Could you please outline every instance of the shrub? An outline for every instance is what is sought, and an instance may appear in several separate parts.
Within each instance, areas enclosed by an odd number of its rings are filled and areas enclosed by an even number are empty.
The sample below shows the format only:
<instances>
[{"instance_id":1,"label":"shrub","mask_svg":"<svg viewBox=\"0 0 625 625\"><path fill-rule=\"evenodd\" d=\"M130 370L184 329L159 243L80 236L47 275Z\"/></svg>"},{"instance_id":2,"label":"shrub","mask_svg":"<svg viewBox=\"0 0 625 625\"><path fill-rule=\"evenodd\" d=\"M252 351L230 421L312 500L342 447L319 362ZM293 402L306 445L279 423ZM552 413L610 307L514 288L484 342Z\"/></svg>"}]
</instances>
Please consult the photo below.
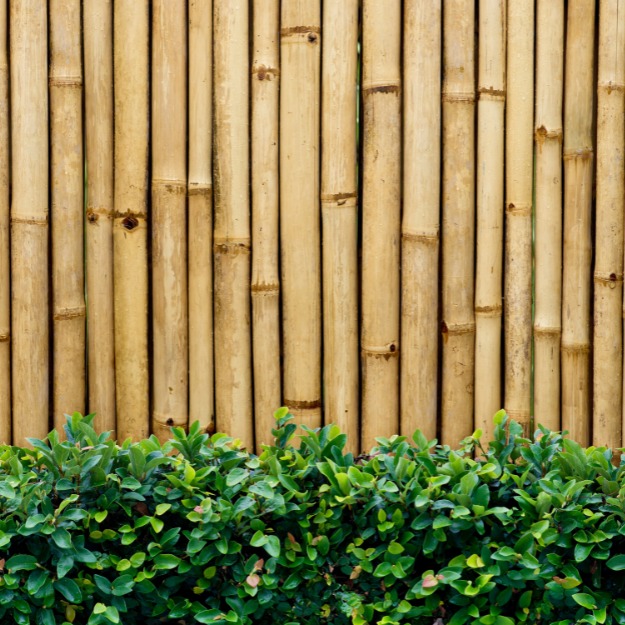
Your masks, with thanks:
<instances>
[{"instance_id":1,"label":"shrub","mask_svg":"<svg viewBox=\"0 0 625 625\"><path fill-rule=\"evenodd\" d=\"M335 426L305 431L298 449L288 443L295 429L285 408L277 412L276 441L258 456L246 453L237 441L220 433L210 437L195 424L187 432L173 427L173 440L161 445L155 437L119 446L93 430L93 415L68 417L65 442L52 431L45 441L31 440L33 449L0 446L0 623L75 624L145 623L322 624L408 624L625 623L625 598L625 567L625 509L623 467L613 466L609 449L582 447L542 428L532 441L522 438L522 429L502 412L496 415L496 440L484 451L478 433L462 442L459 450L438 446L417 432L411 445L404 437L380 438L372 454L355 458L344 450L346 438Z\"/></svg>"}]
</instances>

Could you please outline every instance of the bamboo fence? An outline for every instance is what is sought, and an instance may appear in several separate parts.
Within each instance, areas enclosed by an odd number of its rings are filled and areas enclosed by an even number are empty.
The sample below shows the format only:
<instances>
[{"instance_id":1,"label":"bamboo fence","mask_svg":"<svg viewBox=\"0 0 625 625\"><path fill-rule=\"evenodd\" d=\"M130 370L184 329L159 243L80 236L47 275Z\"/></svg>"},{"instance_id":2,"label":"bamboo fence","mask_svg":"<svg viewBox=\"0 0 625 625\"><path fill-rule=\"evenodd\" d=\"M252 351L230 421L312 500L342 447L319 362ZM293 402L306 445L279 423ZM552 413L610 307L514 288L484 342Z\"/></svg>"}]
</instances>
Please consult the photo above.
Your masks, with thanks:
<instances>
[{"instance_id":1,"label":"bamboo fence","mask_svg":"<svg viewBox=\"0 0 625 625\"><path fill-rule=\"evenodd\" d=\"M355 454L398 432L409 437L416 429L452 445L478 428L491 435L493 412L503 407L528 430L539 425L566 430L581 443L624 445L623 301L625 180L625 0L281 0L49 0L0 0L0 440L19 443L63 424L65 412L94 410L97 427L119 438L168 435L168 428L199 420L206 432L222 431L259 450L272 439L273 411L287 404L299 425L339 424Z\"/></svg>"}]
</instances>

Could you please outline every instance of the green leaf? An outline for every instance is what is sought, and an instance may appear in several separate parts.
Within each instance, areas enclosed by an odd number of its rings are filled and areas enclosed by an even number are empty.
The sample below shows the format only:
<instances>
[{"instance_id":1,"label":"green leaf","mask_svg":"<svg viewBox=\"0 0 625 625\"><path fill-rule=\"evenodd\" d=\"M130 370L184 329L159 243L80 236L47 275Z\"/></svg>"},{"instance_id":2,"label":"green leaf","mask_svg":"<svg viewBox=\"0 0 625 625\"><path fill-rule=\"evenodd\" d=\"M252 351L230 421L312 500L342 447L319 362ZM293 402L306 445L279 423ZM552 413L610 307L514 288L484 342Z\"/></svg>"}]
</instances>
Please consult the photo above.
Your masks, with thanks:
<instances>
[{"instance_id":1,"label":"green leaf","mask_svg":"<svg viewBox=\"0 0 625 625\"><path fill-rule=\"evenodd\" d=\"M37 566L37 558L31 555L17 555L12 557L5 563L4 568L11 573L16 571L23 570L34 570Z\"/></svg>"},{"instance_id":2,"label":"green leaf","mask_svg":"<svg viewBox=\"0 0 625 625\"><path fill-rule=\"evenodd\" d=\"M80 589L74 580L68 578L64 578L54 582L54 587L71 603L76 604L82 602L82 595Z\"/></svg>"},{"instance_id":3,"label":"green leaf","mask_svg":"<svg viewBox=\"0 0 625 625\"><path fill-rule=\"evenodd\" d=\"M237 467L230 471L226 478L226 484L228 487L232 487L238 484L244 480L249 476L249 471L240 467Z\"/></svg>"},{"instance_id":4,"label":"green leaf","mask_svg":"<svg viewBox=\"0 0 625 625\"><path fill-rule=\"evenodd\" d=\"M275 557L279 557L281 549L280 541L278 537L274 535L267 537L267 542L264 546L265 549L270 556Z\"/></svg>"},{"instance_id":5,"label":"green leaf","mask_svg":"<svg viewBox=\"0 0 625 625\"><path fill-rule=\"evenodd\" d=\"M205 624L218 622L223 619L223 613L216 609L211 609L202 611L194 615L194 618L199 622Z\"/></svg>"},{"instance_id":6,"label":"green leaf","mask_svg":"<svg viewBox=\"0 0 625 625\"><path fill-rule=\"evenodd\" d=\"M607 567L613 570L618 571L625 569L625 555L617 555L610 558L607 562Z\"/></svg>"},{"instance_id":7,"label":"green leaf","mask_svg":"<svg viewBox=\"0 0 625 625\"><path fill-rule=\"evenodd\" d=\"M179 557L169 554L157 554L154 559L154 570L163 570L172 569L178 566L181 561Z\"/></svg>"},{"instance_id":8,"label":"green leaf","mask_svg":"<svg viewBox=\"0 0 625 625\"><path fill-rule=\"evenodd\" d=\"M583 607L590 609L597 609L594 598L590 594L584 593L577 593L572 596L574 601Z\"/></svg>"},{"instance_id":9,"label":"green leaf","mask_svg":"<svg viewBox=\"0 0 625 625\"><path fill-rule=\"evenodd\" d=\"M66 529L58 528L52 533L51 537L57 546L62 549L72 549L72 541L70 533Z\"/></svg>"}]
</instances>

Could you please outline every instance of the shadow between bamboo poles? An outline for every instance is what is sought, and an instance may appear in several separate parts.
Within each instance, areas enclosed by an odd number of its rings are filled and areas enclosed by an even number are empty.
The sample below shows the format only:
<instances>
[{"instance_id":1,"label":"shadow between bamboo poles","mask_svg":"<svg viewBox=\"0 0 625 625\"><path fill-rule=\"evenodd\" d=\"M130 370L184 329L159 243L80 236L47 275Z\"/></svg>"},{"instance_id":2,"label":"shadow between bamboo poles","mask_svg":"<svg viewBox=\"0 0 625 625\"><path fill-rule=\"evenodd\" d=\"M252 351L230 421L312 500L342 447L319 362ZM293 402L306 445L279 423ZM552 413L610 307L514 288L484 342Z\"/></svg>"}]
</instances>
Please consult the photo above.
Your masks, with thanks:
<instances>
[{"instance_id":1,"label":"shadow between bamboo poles","mask_svg":"<svg viewBox=\"0 0 625 625\"><path fill-rule=\"evenodd\" d=\"M212 242L213 238L212 183L212 0L189 0L189 119L188 235L188 252L189 356L189 414L191 422L198 420L204 430L214 431L214 375Z\"/></svg>"},{"instance_id":2,"label":"shadow between bamboo poles","mask_svg":"<svg viewBox=\"0 0 625 625\"><path fill-rule=\"evenodd\" d=\"M475 427L483 430L485 441L492 441L494 428L493 414L501 408L501 338L502 316L504 169L504 129L506 46L506 2L502 0L481 0L479 6L478 142L477 155L477 207L475 319L476 326L475 351Z\"/></svg>"},{"instance_id":3,"label":"shadow between bamboo poles","mask_svg":"<svg viewBox=\"0 0 625 625\"><path fill-rule=\"evenodd\" d=\"M470 0L451 0L445 3L444 20L442 115L443 124L442 243L442 303L443 363L441 409L443 442L454 445L473 432L475 324L474 315L474 272L475 164L474 160L475 130L474 111L475 105L474 56L474 2Z\"/></svg>"},{"instance_id":4,"label":"shadow between bamboo poles","mask_svg":"<svg viewBox=\"0 0 625 625\"><path fill-rule=\"evenodd\" d=\"M88 354L88 401L90 413L96 413L97 431L113 431L112 437L116 437L114 336L113 237L113 57L112 0L85 0L83 8L85 119L87 166L86 261L88 312L87 320Z\"/></svg>"},{"instance_id":5,"label":"shadow between bamboo poles","mask_svg":"<svg viewBox=\"0 0 625 625\"><path fill-rule=\"evenodd\" d=\"M623 338L622 314L623 296L623 227L625 204L624 164L625 140L625 103L624 99L625 77L625 2L621 0L601 0L599 12L597 123L596 237L594 280L594 323L593 350L596 355L593 360L593 444L615 448L622 446Z\"/></svg>"},{"instance_id":6,"label":"shadow between bamboo poles","mask_svg":"<svg viewBox=\"0 0 625 625\"><path fill-rule=\"evenodd\" d=\"M562 232L562 111L564 34L564 0L539 0L537 6L535 142L535 304L534 339L534 417L536 426L540 424L552 430L560 430L560 364L561 318Z\"/></svg>"},{"instance_id":7,"label":"shadow between bamboo poles","mask_svg":"<svg viewBox=\"0 0 625 625\"><path fill-rule=\"evenodd\" d=\"M588 444L590 431L590 367L589 363L590 337L591 213L592 201L593 145L592 139L595 0L571 0L567 6L567 27L564 108L564 208L561 375L562 393L562 429L568 431L571 438L584 446Z\"/></svg>"},{"instance_id":8,"label":"shadow between bamboo poles","mask_svg":"<svg viewBox=\"0 0 625 625\"><path fill-rule=\"evenodd\" d=\"M49 337L48 238L48 88L47 3L28 3L21 0L10 0L11 148L12 196L11 213L12 355L13 443L20 445L25 444L25 437L45 438L49 428Z\"/></svg>"},{"instance_id":9,"label":"shadow between bamboo poles","mask_svg":"<svg viewBox=\"0 0 625 625\"><path fill-rule=\"evenodd\" d=\"M116 0L114 10L115 175L114 192L115 215L113 230L114 251L116 404L117 436L121 441L130 436L135 440L146 437L149 432L149 390L147 328L148 286L147 251L147 159L149 138L148 131L148 38L149 27L148 6L147 0Z\"/></svg>"},{"instance_id":10,"label":"shadow between bamboo poles","mask_svg":"<svg viewBox=\"0 0 625 625\"><path fill-rule=\"evenodd\" d=\"M320 43L320 0L283 0L281 4L281 77L280 100L280 211L283 347L284 363L283 376L283 403L291 409L297 423L313 427L321 426L321 263L319 209Z\"/></svg>"},{"instance_id":11,"label":"shadow between bamboo poles","mask_svg":"<svg viewBox=\"0 0 625 625\"><path fill-rule=\"evenodd\" d=\"M403 196L401 296L400 433L410 437L419 428L429 440L437 435L438 315L440 220L440 175L442 3L432 3L427 0L409 0L404 3L403 74Z\"/></svg>"},{"instance_id":12,"label":"shadow between bamboo poles","mask_svg":"<svg viewBox=\"0 0 625 625\"><path fill-rule=\"evenodd\" d=\"M356 138L358 30L358 0L331 0L324 3L323 24L322 127L321 195L323 251L324 396L325 422L338 425L347 436L347 446L350 451L358 453L359 439L358 259L357 240L358 235L357 180L356 164L357 142Z\"/></svg>"},{"instance_id":13,"label":"shadow between bamboo poles","mask_svg":"<svg viewBox=\"0 0 625 625\"><path fill-rule=\"evenodd\" d=\"M530 421L531 347L532 335L532 217L533 161L534 41L534 0L518 0L508 4L507 96L506 107L506 220L504 296L505 358L505 407L509 415L524 426L525 433L529 433Z\"/></svg>"},{"instance_id":14,"label":"shadow between bamboo poles","mask_svg":"<svg viewBox=\"0 0 625 625\"><path fill-rule=\"evenodd\" d=\"M162 440L170 439L172 426L185 428L188 424L188 337L186 216L187 58L187 25L185 0L154 0L152 7L152 168L151 196L152 200L152 304L153 326L153 408L151 424L152 432Z\"/></svg>"},{"instance_id":15,"label":"shadow between bamboo poles","mask_svg":"<svg viewBox=\"0 0 625 625\"><path fill-rule=\"evenodd\" d=\"M50 91L52 224L53 382L53 420L55 428L62 433L66 415L77 411L83 414L85 409L86 357L84 278L84 176L82 114L81 0L50 0L50 55L51 59L49 81Z\"/></svg>"},{"instance_id":16,"label":"shadow between bamboo poles","mask_svg":"<svg viewBox=\"0 0 625 625\"><path fill-rule=\"evenodd\" d=\"M250 304L250 238L249 183L249 78L248 39L249 27L248 2L241 0L214 0L214 80L215 136L214 149L215 203L214 252L216 417L218 430L238 437L249 447L253 446L252 379Z\"/></svg>"},{"instance_id":17,"label":"shadow between bamboo poles","mask_svg":"<svg viewBox=\"0 0 625 625\"><path fill-rule=\"evenodd\" d=\"M8 32L8 6L6 0L0 0L0 7L0 444L11 444L11 367L10 336L10 252L9 229L10 219L9 196L9 112L7 40Z\"/></svg>"},{"instance_id":18,"label":"shadow between bamboo poles","mask_svg":"<svg viewBox=\"0 0 625 625\"><path fill-rule=\"evenodd\" d=\"M275 424L273 413L281 404L279 237L279 89L280 80L279 57L280 8L278 0L254 0L253 5L253 19L251 85L252 103L251 113L252 211L252 266L251 295L253 315L253 368L256 448L259 453L262 445L273 442L271 431Z\"/></svg>"}]
</instances>

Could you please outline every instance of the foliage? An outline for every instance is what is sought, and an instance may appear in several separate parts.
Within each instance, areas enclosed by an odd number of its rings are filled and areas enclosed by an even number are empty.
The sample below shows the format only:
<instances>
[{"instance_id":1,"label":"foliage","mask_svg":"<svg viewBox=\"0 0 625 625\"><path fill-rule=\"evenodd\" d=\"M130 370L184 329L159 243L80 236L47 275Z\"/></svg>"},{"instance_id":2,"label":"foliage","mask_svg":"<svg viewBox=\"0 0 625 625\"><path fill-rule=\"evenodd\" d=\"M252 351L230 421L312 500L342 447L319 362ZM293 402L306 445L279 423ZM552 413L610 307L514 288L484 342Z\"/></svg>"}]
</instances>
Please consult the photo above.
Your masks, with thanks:
<instances>
[{"instance_id":1,"label":"foliage","mask_svg":"<svg viewBox=\"0 0 625 625\"><path fill-rule=\"evenodd\" d=\"M277 411L276 442L257 457L245 452L238 441L219 433L210 437L195 423L187 432L173 427L173 439L163 445L155 438L119 445L93 430L93 415L68 417L65 442L53 431L45 441L31 440L32 449L0 446L0 622L37 625L142 623L323 624L450 624L512 625L516 623L625 623L625 598L625 573L625 483L622 466L613 466L609 449L583 448L541 428L533 440L523 439L521 427L501 412L496 415L496 440L484 451L477 432L454 451L416 433L411 444L403 437L380 439L372 454L356 458L344 452L345 436L334 426L305 431L298 449L288 442L296 430L286 409Z\"/></svg>"}]
</instances>

